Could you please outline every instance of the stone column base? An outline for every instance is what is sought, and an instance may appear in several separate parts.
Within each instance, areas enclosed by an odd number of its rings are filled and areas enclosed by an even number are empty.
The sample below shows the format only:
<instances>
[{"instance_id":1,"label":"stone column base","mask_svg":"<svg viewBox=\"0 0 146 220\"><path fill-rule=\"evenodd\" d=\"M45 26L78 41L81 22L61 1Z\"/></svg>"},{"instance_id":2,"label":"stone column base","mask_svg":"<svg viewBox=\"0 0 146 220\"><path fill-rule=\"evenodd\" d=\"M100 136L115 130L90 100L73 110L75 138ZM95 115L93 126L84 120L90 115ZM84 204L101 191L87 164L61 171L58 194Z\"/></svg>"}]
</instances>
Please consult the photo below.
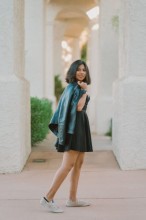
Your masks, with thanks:
<instances>
[{"instance_id":1,"label":"stone column base","mask_svg":"<svg viewBox=\"0 0 146 220\"><path fill-rule=\"evenodd\" d=\"M30 140L30 105L29 86L28 82L24 78L19 78L15 75L7 77L0 78L0 101L1 99L0 106L0 146L0 173L5 173L18 172L22 170L30 153L31 149Z\"/></svg>"},{"instance_id":2,"label":"stone column base","mask_svg":"<svg viewBox=\"0 0 146 220\"><path fill-rule=\"evenodd\" d=\"M113 141L114 153L121 168L121 169L125 170L146 169L146 77L130 77L120 80L116 81L114 85L114 89L113 93L114 97L113 128Z\"/></svg>"}]
</instances>

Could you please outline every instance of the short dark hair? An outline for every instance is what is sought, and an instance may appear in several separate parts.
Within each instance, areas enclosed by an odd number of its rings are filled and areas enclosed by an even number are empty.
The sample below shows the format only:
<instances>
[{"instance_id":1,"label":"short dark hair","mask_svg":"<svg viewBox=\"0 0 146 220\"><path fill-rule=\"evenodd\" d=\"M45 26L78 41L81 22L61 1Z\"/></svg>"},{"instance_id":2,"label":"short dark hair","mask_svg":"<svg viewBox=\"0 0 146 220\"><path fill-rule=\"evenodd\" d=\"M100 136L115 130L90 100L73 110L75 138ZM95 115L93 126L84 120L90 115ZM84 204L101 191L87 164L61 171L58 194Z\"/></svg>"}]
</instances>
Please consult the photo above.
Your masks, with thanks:
<instances>
[{"instance_id":1,"label":"short dark hair","mask_svg":"<svg viewBox=\"0 0 146 220\"><path fill-rule=\"evenodd\" d=\"M88 84L92 83L91 82L91 80L89 70L87 65L84 61L80 60L77 60L73 62L70 67L68 71L67 72L66 77L65 79L67 83L71 83L76 82L76 78L75 75L76 77L76 72L79 66L83 64L85 68L86 72L86 76L84 80L82 80Z\"/></svg>"}]
</instances>

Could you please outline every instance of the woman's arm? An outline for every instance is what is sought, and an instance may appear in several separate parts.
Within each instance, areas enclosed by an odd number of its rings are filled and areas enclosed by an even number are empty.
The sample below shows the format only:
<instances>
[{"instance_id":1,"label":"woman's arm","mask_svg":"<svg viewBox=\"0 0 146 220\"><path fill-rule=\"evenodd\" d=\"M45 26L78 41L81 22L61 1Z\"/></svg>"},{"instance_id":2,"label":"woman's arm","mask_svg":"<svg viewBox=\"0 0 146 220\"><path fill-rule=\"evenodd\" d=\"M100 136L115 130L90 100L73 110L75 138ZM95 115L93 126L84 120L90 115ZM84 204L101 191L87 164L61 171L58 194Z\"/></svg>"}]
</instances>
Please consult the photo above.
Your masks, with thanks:
<instances>
[{"instance_id":1,"label":"woman's arm","mask_svg":"<svg viewBox=\"0 0 146 220\"><path fill-rule=\"evenodd\" d=\"M87 93L83 94L79 101L77 105L77 111L82 111L82 110L84 106L86 101Z\"/></svg>"},{"instance_id":2,"label":"woman's arm","mask_svg":"<svg viewBox=\"0 0 146 220\"><path fill-rule=\"evenodd\" d=\"M77 105L77 111L82 111L83 108L85 104L87 95L87 92L84 94L83 94L79 101ZM87 91L87 87L87 83L82 82L78 81L78 85L82 88L80 89L83 89Z\"/></svg>"}]
</instances>

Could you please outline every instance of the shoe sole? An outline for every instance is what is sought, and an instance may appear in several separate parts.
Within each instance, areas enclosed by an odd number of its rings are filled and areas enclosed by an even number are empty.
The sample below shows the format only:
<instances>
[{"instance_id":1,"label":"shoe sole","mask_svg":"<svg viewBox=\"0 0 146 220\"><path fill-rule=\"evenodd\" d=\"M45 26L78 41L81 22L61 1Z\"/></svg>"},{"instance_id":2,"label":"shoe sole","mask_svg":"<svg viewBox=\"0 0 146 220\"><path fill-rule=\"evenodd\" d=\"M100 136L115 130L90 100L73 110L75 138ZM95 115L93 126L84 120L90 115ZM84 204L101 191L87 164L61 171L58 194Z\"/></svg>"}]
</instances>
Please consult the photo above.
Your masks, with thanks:
<instances>
[{"instance_id":1,"label":"shoe sole","mask_svg":"<svg viewBox=\"0 0 146 220\"><path fill-rule=\"evenodd\" d=\"M85 205L66 205L66 207L86 207L91 205L89 204Z\"/></svg>"}]
</instances>

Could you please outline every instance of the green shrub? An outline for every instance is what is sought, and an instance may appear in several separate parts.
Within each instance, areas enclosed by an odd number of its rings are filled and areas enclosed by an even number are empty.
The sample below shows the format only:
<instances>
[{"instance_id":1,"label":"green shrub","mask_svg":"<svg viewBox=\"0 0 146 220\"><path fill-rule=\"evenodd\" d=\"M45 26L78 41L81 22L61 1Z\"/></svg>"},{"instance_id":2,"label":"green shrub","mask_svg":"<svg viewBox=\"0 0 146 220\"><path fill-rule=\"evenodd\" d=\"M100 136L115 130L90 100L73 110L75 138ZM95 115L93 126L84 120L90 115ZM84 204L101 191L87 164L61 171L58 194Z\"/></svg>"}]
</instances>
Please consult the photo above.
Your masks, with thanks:
<instances>
[{"instance_id":1,"label":"green shrub","mask_svg":"<svg viewBox=\"0 0 146 220\"><path fill-rule=\"evenodd\" d=\"M50 120L53 112L52 109L52 103L47 99L40 99L36 97L31 97L31 142L32 146L37 143L41 141L45 138L49 131L48 126Z\"/></svg>"},{"instance_id":2,"label":"green shrub","mask_svg":"<svg viewBox=\"0 0 146 220\"><path fill-rule=\"evenodd\" d=\"M57 75L55 77L55 94L57 101L58 102L61 95L64 89L63 85L62 84L62 80L61 82L60 77L61 76Z\"/></svg>"},{"instance_id":3,"label":"green shrub","mask_svg":"<svg viewBox=\"0 0 146 220\"><path fill-rule=\"evenodd\" d=\"M86 43L82 46L81 51L81 59L86 62L87 58L87 43Z\"/></svg>"}]
</instances>

